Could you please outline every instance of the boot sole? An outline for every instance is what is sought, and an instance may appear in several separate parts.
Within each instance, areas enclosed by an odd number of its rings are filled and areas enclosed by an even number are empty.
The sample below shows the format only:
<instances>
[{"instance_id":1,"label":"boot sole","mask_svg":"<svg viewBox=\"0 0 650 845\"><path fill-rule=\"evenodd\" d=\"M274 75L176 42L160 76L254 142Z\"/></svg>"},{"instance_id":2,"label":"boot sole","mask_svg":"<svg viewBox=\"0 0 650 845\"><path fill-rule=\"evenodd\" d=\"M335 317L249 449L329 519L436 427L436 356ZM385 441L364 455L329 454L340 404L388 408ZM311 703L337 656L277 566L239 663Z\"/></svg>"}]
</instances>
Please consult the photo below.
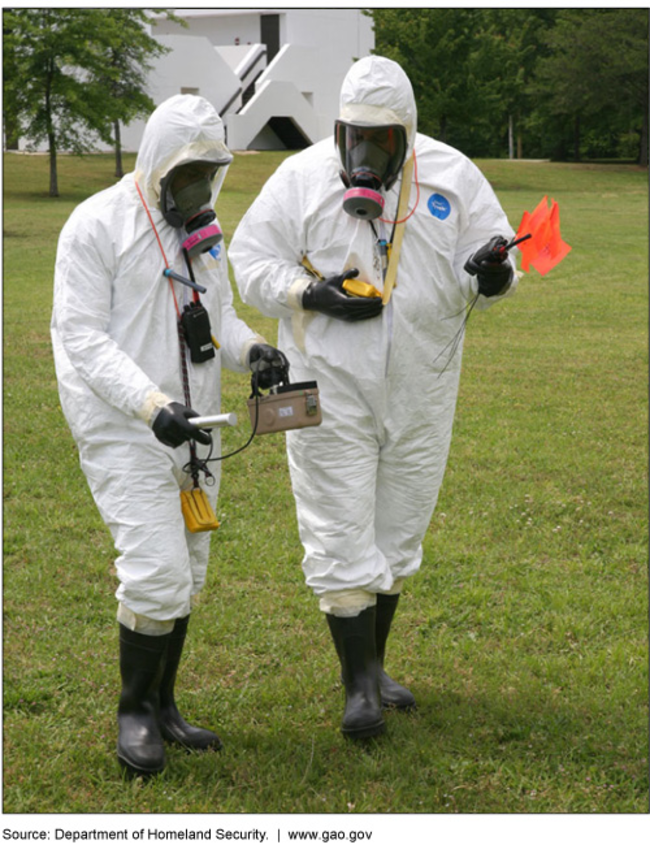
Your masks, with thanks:
<instances>
[{"instance_id":1,"label":"boot sole","mask_svg":"<svg viewBox=\"0 0 650 845\"><path fill-rule=\"evenodd\" d=\"M163 739L169 743L181 747L190 752L221 751L223 748L223 743L218 739L208 744L195 745L188 741L185 741L167 732L163 732Z\"/></svg>"},{"instance_id":2,"label":"boot sole","mask_svg":"<svg viewBox=\"0 0 650 845\"><path fill-rule=\"evenodd\" d=\"M404 704L399 704L382 700L381 705L382 709L391 711L392 710L397 710L401 712L412 712L417 710L417 703L415 702Z\"/></svg>"},{"instance_id":3,"label":"boot sole","mask_svg":"<svg viewBox=\"0 0 650 845\"><path fill-rule=\"evenodd\" d=\"M385 733L386 727L384 720L373 725L369 725L357 728L348 728L342 727L341 730L345 737L351 739L362 739L371 738Z\"/></svg>"},{"instance_id":4,"label":"boot sole","mask_svg":"<svg viewBox=\"0 0 650 845\"><path fill-rule=\"evenodd\" d=\"M169 725L162 722L159 725L162 738L167 742L184 748L189 751L194 751L201 752L210 750L219 751L223 748L223 744L220 738L213 732L205 730L205 736L211 735L212 738L201 740L197 738L193 740L183 732L176 729L173 725Z\"/></svg>"},{"instance_id":5,"label":"boot sole","mask_svg":"<svg viewBox=\"0 0 650 845\"><path fill-rule=\"evenodd\" d=\"M164 764L160 767L155 767L147 769L137 766L118 754L117 756L120 767L130 778L141 777L147 778L152 777L161 773L164 771Z\"/></svg>"}]
</instances>

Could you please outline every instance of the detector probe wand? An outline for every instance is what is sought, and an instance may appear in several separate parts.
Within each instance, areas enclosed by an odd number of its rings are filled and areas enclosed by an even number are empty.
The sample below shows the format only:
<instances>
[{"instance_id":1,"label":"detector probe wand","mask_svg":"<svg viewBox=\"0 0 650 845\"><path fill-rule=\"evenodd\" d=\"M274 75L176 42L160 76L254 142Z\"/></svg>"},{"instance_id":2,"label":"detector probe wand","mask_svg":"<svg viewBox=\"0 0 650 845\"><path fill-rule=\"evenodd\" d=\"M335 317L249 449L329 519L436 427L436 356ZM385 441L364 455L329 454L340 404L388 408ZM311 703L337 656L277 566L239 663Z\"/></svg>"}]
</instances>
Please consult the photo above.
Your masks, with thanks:
<instances>
[{"instance_id":1,"label":"detector probe wand","mask_svg":"<svg viewBox=\"0 0 650 845\"><path fill-rule=\"evenodd\" d=\"M195 290L200 293L206 293L207 289L168 268L162 271L165 277L173 279Z\"/></svg>"},{"instance_id":2,"label":"detector probe wand","mask_svg":"<svg viewBox=\"0 0 650 845\"><path fill-rule=\"evenodd\" d=\"M237 415L234 413L227 413L223 414L220 414L205 416L188 417L188 422L199 428L211 428L215 427L236 426L238 421Z\"/></svg>"}]
</instances>

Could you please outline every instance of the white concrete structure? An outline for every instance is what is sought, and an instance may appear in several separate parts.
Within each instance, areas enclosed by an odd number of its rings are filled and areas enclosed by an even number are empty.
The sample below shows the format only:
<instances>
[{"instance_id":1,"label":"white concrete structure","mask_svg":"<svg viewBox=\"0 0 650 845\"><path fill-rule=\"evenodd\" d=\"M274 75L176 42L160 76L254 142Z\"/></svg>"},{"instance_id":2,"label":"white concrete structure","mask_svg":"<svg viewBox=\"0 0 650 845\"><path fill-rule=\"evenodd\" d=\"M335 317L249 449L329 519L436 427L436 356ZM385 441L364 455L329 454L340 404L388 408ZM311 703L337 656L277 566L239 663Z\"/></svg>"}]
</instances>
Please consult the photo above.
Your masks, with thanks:
<instances>
[{"instance_id":1,"label":"white concrete structure","mask_svg":"<svg viewBox=\"0 0 650 845\"><path fill-rule=\"evenodd\" d=\"M152 30L154 37L171 50L167 55L157 60L149 76L149 93L156 105L176 93L196 93L207 98L221 114L226 128L228 146L233 150L301 148L330 135L338 112L338 95L343 78L354 60L369 55L374 46L372 20L358 9L179 9L174 12L187 23L185 27L159 16ZM137 151L144 121L135 121L121 132L125 151Z\"/></svg>"}]
</instances>

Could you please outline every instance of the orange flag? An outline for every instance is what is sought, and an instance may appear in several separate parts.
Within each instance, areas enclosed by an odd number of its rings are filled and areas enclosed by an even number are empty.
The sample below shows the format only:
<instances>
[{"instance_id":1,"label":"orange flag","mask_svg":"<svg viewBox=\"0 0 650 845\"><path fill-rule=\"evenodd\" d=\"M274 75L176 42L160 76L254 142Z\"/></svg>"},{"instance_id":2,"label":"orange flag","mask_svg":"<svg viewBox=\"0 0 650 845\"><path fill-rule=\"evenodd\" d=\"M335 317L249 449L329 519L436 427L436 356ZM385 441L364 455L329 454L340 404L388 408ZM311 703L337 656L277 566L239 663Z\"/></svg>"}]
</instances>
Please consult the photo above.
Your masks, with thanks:
<instances>
[{"instance_id":1,"label":"orange flag","mask_svg":"<svg viewBox=\"0 0 650 845\"><path fill-rule=\"evenodd\" d=\"M525 210L516 237L520 238L526 235L532 236L518 245L522 258L521 268L527 273L531 264L543 276L563 260L571 250L570 246L563 241L560 232L559 206L553 199L548 209L548 197L545 196L531 215Z\"/></svg>"}]
</instances>

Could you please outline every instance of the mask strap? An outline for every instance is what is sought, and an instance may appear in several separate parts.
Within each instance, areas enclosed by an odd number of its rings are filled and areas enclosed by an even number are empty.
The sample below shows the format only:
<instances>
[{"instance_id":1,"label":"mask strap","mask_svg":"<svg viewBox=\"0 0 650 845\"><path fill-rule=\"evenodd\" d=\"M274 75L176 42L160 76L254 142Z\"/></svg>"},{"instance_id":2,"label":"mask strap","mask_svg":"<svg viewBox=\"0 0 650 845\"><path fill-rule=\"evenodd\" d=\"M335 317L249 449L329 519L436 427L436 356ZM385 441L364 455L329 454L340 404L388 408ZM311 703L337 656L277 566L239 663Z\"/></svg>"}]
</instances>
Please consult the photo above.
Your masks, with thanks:
<instances>
[{"instance_id":1,"label":"mask strap","mask_svg":"<svg viewBox=\"0 0 650 845\"><path fill-rule=\"evenodd\" d=\"M415 165L415 150L412 156L404 166L398 208L397 217L387 273L385 278L382 299L383 304L388 305L393 289L396 285L397 266L406 222L416 209L418 202L409 215L405 216L408 204L413 173Z\"/></svg>"}]
</instances>

